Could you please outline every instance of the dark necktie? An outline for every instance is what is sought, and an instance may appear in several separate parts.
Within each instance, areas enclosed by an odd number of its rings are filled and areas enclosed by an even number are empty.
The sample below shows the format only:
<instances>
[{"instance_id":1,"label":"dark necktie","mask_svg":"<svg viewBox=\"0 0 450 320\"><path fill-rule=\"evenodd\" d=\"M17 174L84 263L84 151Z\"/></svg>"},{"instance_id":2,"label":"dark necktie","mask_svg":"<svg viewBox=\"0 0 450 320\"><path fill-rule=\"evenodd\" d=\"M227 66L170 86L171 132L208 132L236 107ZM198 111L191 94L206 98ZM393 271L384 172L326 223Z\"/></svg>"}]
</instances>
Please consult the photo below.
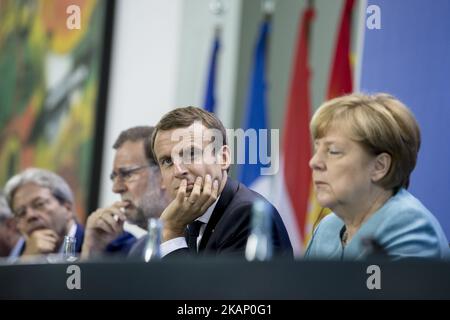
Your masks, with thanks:
<instances>
[{"instance_id":1,"label":"dark necktie","mask_svg":"<svg viewBox=\"0 0 450 320\"><path fill-rule=\"evenodd\" d=\"M197 253L197 239L199 235L200 229L200 228L203 224L203 222L197 220L192 222L192 223L188 225L188 247L190 251Z\"/></svg>"}]
</instances>

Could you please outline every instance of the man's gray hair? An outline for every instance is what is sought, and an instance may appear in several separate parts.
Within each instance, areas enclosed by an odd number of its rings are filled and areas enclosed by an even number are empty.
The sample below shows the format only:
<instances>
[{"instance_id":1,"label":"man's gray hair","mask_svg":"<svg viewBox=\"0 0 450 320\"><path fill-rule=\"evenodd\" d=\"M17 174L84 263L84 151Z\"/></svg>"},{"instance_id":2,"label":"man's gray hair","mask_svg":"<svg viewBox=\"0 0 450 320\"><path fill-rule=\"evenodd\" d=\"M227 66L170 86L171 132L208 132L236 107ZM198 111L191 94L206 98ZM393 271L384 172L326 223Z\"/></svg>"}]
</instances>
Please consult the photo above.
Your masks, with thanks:
<instances>
[{"instance_id":1,"label":"man's gray hair","mask_svg":"<svg viewBox=\"0 0 450 320\"><path fill-rule=\"evenodd\" d=\"M0 192L0 222L13 217L11 210L6 200L6 198L5 194L1 191Z\"/></svg>"},{"instance_id":2,"label":"man's gray hair","mask_svg":"<svg viewBox=\"0 0 450 320\"><path fill-rule=\"evenodd\" d=\"M56 199L61 203L67 203L74 204L74 197L71 189L67 183L62 177L48 170L37 168L29 168L9 179L6 184L4 190L8 204L12 209L12 203L14 195L18 188L26 184L31 183L35 184L41 187L48 188Z\"/></svg>"}]
</instances>

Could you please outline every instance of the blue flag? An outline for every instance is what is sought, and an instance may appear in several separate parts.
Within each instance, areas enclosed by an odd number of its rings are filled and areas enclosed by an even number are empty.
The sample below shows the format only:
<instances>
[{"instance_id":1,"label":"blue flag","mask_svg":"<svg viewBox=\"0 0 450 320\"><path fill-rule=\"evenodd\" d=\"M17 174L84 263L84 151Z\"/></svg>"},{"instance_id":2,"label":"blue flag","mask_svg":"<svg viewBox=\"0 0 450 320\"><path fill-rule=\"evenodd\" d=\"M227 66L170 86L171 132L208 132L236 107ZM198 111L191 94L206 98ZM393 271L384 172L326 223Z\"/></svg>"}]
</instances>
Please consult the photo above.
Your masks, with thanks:
<instances>
[{"instance_id":1,"label":"blue flag","mask_svg":"<svg viewBox=\"0 0 450 320\"><path fill-rule=\"evenodd\" d=\"M260 129L267 129L268 125L267 120L267 108L266 91L267 87L266 74L266 58L268 46L268 38L270 30L270 21L266 18L260 25L259 34L254 53L253 63L247 99L246 111L243 128L245 132L248 129L255 129L259 141L260 139L258 134ZM249 144L247 140L245 147L245 163L238 166L239 181L250 187L260 175L261 168L265 166L261 164L259 155L260 151L260 142L256 147L257 155L252 156L256 157L257 161L256 165L248 162L252 158L249 153Z\"/></svg>"},{"instance_id":2,"label":"blue flag","mask_svg":"<svg viewBox=\"0 0 450 320\"><path fill-rule=\"evenodd\" d=\"M208 74L207 84L205 97L204 104L204 109L210 112L215 112L215 103L216 101L215 96L216 78L216 74L218 55L220 48L220 33L216 32L212 48L210 59Z\"/></svg>"}]
</instances>

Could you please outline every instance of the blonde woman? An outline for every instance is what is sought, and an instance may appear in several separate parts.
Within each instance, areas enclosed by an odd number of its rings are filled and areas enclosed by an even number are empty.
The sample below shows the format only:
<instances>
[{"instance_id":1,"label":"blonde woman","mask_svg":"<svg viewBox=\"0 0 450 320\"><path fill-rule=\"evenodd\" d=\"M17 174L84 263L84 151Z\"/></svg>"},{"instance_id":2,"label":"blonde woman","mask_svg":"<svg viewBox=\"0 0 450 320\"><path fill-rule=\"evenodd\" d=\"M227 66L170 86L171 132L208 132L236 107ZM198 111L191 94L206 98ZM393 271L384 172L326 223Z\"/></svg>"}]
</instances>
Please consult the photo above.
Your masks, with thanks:
<instances>
[{"instance_id":1,"label":"blonde woman","mask_svg":"<svg viewBox=\"0 0 450 320\"><path fill-rule=\"evenodd\" d=\"M438 222L422 203L406 190L409 184L410 175L415 166L420 144L420 130L414 117L407 107L394 97L386 94L377 94L372 96L353 94L334 99L324 103L313 116L310 127L314 143L314 154L310 162L317 199L321 206L330 208L333 212L322 220L315 230L304 257L307 258L352 260L366 258L374 249L382 251L393 258L416 257L443 258L448 256L448 242Z\"/></svg>"}]
</instances>

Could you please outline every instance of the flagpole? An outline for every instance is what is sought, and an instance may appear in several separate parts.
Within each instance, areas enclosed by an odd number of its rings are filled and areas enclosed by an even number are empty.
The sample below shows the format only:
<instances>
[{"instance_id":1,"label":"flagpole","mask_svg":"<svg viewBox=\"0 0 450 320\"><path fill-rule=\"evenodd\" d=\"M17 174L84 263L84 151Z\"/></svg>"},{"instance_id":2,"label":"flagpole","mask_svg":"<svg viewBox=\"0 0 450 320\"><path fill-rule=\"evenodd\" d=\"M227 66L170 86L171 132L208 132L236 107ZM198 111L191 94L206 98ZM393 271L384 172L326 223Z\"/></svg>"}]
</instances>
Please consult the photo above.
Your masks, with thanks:
<instances>
[{"instance_id":1,"label":"flagpole","mask_svg":"<svg viewBox=\"0 0 450 320\"><path fill-rule=\"evenodd\" d=\"M307 38L308 43L308 47L311 47L311 43L310 43L312 38L311 33L312 26L310 26L309 25L307 34L308 40ZM314 10L315 1L313 0L308 0L307 7L308 10Z\"/></svg>"},{"instance_id":2,"label":"flagpole","mask_svg":"<svg viewBox=\"0 0 450 320\"><path fill-rule=\"evenodd\" d=\"M222 29L222 17L225 11L223 2L220 0L211 0L209 3L209 10L211 14L215 17L213 33L212 45L211 49L209 65L206 82L206 87L203 106L204 109L210 112L216 112L216 77L218 60L218 56L220 49L220 40Z\"/></svg>"},{"instance_id":3,"label":"flagpole","mask_svg":"<svg viewBox=\"0 0 450 320\"><path fill-rule=\"evenodd\" d=\"M261 4L262 11L264 14L264 20L266 21L270 21L272 17L273 13L275 9L275 1L273 0L263 0Z\"/></svg>"},{"instance_id":4,"label":"flagpole","mask_svg":"<svg viewBox=\"0 0 450 320\"><path fill-rule=\"evenodd\" d=\"M263 0L261 4L262 7L262 11L264 15L263 18L266 23L270 23L272 20L273 14L275 10L275 0ZM275 185L273 184L277 183L276 175L273 175L268 178L270 185ZM267 193L266 196L270 202L274 203L275 198L273 193ZM266 51L270 46L270 36L267 40ZM272 137L272 133L271 132L269 136L268 134L268 140L269 138L271 142ZM270 117L268 110L265 110L268 112L267 117Z\"/></svg>"},{"instance_id":5,"label":"flagpole","mask_svg":"<svg viewBox=\"0 0 450 320\"><path fill-rule=\"evenodd\" d=\"M224 4L222 0L210 0L209 5L209 10L216 20L215 22L214 33L215 36L220 36L222 22L222 18L224 14L225 10L225 8Z\"/></svg>"}]
</instances>

